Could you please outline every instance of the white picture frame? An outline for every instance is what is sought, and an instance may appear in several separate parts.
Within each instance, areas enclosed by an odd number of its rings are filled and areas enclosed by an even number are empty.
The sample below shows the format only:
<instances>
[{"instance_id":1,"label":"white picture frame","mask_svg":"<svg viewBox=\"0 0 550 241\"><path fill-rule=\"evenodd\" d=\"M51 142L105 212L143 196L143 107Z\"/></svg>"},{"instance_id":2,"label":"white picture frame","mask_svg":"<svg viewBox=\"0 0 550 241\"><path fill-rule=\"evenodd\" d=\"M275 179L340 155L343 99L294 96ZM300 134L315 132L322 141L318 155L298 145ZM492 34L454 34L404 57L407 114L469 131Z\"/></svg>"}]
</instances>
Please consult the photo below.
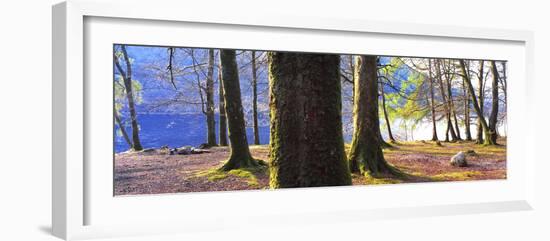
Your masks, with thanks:
<instances>
[{"instance_id":1,"label":"white picture frame","mask_svg":"<svg viewBox=\"0 0 550 241\"><path fill-rule=\"evenodd\" d=\"M181 1L132 2L131 8L126 7L129 1L72 0L53 6L53 166L52 223L54 235L67 240L128 235L185 232L229 228L254 217L254 221L274 225L299 225L305 222L320 223L392 218L523 210L533 209L536 156L533 151L535 138L532 129L519 129L533 110L518 107L530 102L532 97L533 33L528 31L488 29L389 22L358 21L349 19L327 19L280 15L206 15L202 13L187 12L183 16L178 9L185 7ZM90 115L95 107L90 105L88 99L105 92L86 92L92 89L102 89L96 84L91 86L85 82L87 68L96 68L94 59L87 59L88 47L94 48L93 55L101 56L102 43L115 43L120 41L160 45L294 50L301 51L350 53L359 54L402 55L407 48L406 41L435 44L441 48L420 47L405 52L410 56L451 57L441 53L456 46L468 46L472 49L452 52L459 58L491 57L511 61L510 78L518 81L511 81L509 115L514 118L509 124L508 179L499 181L411 184L369 187L348 187L236 192L162 195L115 198L106 189L111 182L107 167L88 160L90 149L102 136L85 142L90 134L88 118L101 118L104 114ZM141 23L150 31L164 31L168 28L182 28L186 31L239 31L255 38L267 40L275 35L295 36L299 40L292 44L281 39L277 46L269 41L261 41L256 45L242 41L209 42L199 39L184 43L174 39L181 33L163 34L166 40L140 37L137 31L128 30L128 39L114 39L110 32L121 25L138 27ZM370 49L357 50L351 43L349 49L304 43L313 37L337 40L357 36L358 40L381 41L394 41L402 48ZM236 203L252 199L252 208L258 208L261 203L277 201L280 207L271 207L259 212L233 211L215 207L209 213L199 207L214 207L221 200ZM370 199L368 209L355 204L364 196L388 197ZM144 207L139 217L132 215L131 210L136 207ZM347 206L339 208L332 203L350 199ZM90 46L86 43L90 34L95 42ZM98 180L97 175L107 175L105 181ZM501 45L501 51L486 48ZM443 194L441 200L433 200L439 193ZM187 218L173 213L186 213ZM87 28L87 24L93 24L93 29ZM204 214L214 215L201 219ZM100 170L90 174L90 169ZM231 216L231 222L223 217ZM407 195L411 200L402 200ZM104 73L99 66L98 73ZM461 190L454 194L451 190ZM89 219L95 216L97 221Z\"/></svg>"}]
</instances>

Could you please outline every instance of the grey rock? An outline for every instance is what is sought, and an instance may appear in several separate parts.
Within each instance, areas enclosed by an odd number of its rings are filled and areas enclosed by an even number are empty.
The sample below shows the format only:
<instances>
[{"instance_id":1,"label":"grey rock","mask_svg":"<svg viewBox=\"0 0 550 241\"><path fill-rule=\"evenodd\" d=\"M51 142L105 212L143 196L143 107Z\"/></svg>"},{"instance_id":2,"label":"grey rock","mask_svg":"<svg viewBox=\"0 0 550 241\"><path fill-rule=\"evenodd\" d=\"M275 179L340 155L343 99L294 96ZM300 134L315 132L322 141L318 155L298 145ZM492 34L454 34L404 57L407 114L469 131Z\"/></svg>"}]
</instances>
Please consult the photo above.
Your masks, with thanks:
<instances>
[{"instance_id":1,"label":"grey rock","mask_svg":"<svg viewBox=\"0 0 550 241\"><path fill-rule=\"evenodd\" d=\"M179 155L185 155L192 154L192 152L194 148L191 146L183 146L179 148L176 148L176 153Z\"/></svg>"},{"instance_id":2,"label":"grey rock","mask_svg":"<svg viewBox=\"0 0 550 241\"><path fill-rule=\"evenodd\" d=\"M452 157L450 163L452 166L465 167L468 165L466 159L466 155L464 152L460 152L458 153Z\"/></svg>"}]
</instances>

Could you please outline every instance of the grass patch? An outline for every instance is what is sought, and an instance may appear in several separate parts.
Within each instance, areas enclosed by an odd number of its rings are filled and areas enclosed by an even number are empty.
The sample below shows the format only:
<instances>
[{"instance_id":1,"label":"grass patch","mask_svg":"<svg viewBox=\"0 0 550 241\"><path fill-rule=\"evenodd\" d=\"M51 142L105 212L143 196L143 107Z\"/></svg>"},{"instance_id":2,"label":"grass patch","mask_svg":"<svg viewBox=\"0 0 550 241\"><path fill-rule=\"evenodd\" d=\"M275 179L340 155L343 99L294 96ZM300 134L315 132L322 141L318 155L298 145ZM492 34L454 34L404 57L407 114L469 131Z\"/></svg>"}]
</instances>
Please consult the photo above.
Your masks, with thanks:
<instances>
[{"instance_id":1,"label":"grass patch","mask_svg":"<svg viewBox=\"0 0 550 241\"><path fill-rule=\"evenodd\" d=\"M373 176L369 174L365 174L364 176L363 174L363 179L366 185L373 185L390 184L394 184L401 183L404 181L396 178L384 177L373 177ZM360 176L361 175L355 174L352 175Z\"/></svg>"},{"instance_id":2,"label":"grass patch","mask_svg":"<svg viewBox=\"0 0 550 241\"><path fill-rule=\"evenodd\" d=\"M468 142L464 141L458 142L441 142L442 146L438 146L436 142L430 141L410 141L408 142L400 142L394 146L397 148L383 150L384 154L392 155L393 154L416 154L421 153L428 154L436 156L450 156L454 155L460 151L464 151L473 150L478 154L483 155L506 155L506 147L504 141L504 145L492 146L487 146L475 144L474 142Z\"/></svg>"},{"instance_id":3,"label":"grass patch","mask_svg":"<svg viewBox=\"0 0 550 241\"><path fill-rule=\"evenodd\" d=\"M253 172L256 171L258 171L258 169L236 169L229 171L228 174L233 175L237 177L245 179L248 185L252 187L258 187L259 185L258 181L256 177Z\"/></svg>"},{"instance_id":4,"label":"grass patch","mask_svg":"<svg viewBox=\"0 0 550 241\"><path fill-rule=\"evenodd\" d=\"M208 180L213 182L225 179L230 176L233 176L243 180L251 187L258 187L259 185L258 180L256 174L264 172L268 169L264 167L250 168L246 168L230 170L229 172L226 172L219 170L219 166L211 169L206 170L195 173L195 177L206 177Z\"/></svg>"},{"instance_id":5,"label":"grass patch","mask_svg":"<svg viewBox=\"0 0 550 241\"><path fill-rule=\"evenodd\" d=\"M224 179L228 177L228 173L217 170L217 168L212 168L214 169L210 169L202 171L195 173L195 177L205 177L210 181L216 181Z\"/></svg>"}]
</instances>

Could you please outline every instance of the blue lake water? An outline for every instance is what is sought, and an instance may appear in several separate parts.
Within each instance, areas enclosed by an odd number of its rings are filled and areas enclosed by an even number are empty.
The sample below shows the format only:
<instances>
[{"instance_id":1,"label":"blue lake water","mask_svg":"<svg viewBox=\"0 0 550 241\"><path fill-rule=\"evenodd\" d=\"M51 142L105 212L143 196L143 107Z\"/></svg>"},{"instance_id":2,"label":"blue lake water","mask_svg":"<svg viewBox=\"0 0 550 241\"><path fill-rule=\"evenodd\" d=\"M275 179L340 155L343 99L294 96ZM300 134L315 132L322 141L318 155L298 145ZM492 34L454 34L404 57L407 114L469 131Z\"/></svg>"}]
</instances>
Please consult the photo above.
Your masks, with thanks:
<instances>
[{"instance_id":1,"label":"blue lake water","mask_svg":"<svg viewBox=\"0 0 550 241\"><path fill-rule=\"evenodd\" d=\"M202 114L138 114L138 120L140 128L140 139L144 148L157 148L166 145L172 148L188 145L195 147L206 142L207 134L206 117ZM128 150L129 146L121 135L117 134L118 126L115 124L115 152L122 152ZM260 144L269 144L269 126L259 126ZM252 144L254 140L252 126L247 129L247 138L249 143ZM219 138L218 131L218 116L216 116L216 137ZM131 137L131 128L127 128L128 133Z\"/></svg>"}]
</instances>

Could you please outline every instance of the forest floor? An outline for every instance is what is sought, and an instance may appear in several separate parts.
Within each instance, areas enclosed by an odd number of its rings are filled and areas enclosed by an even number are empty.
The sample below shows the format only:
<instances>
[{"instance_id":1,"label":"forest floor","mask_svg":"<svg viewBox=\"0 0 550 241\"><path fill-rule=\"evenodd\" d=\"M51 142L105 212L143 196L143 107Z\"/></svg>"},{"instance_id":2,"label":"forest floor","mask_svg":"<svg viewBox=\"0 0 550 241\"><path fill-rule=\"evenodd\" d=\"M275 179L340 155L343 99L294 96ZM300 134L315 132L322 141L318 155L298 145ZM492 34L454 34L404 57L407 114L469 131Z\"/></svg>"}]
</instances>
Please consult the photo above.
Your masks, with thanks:
<instances>
[{"instance_id":1,"label":"forest floor","mask_svg":"<svg viewBox=\"0 0 550 241\"><path fill-rule=\"evenodd\" d=\"M208 153L185 155L169 155L167 150L155 150L151 152L130 152L115 154L114 183L115 195L156 194L167 193L222 191L265 189L269 189L269 174L267 168L255 169L241 169L228 172L221 172L216 170L229 157L229 147L212 147ZM389 184L400 183L455 181L506 179L506 139L499 139L499 146L486 146L478 145L473 142L463 142L449 143L441 142L441 147L430 141L420 141L395 143L392 148L386 148L384 152L386 160L406 174L398 178L378 178L353 174L353 185ZM451 157L459 152L472 150L476 153L467 155L468 167L454 167L449 164ZM250 146L251 153L256 159L268 160L268 145L259 146Z\"/></svg>"}]
</instances>

